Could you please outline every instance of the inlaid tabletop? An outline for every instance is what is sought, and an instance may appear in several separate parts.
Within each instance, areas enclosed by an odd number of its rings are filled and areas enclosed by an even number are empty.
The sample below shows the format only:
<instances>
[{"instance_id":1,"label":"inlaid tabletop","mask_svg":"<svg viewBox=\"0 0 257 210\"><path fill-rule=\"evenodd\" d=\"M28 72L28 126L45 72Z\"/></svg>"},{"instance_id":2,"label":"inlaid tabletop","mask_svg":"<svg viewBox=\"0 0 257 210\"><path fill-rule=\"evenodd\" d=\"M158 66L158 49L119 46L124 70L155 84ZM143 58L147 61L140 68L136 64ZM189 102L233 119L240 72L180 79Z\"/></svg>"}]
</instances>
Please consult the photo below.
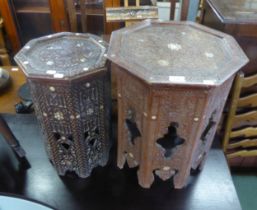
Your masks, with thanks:
<instances>
[{"instance_id":1,"label":"inlaid tabletop","mask_svg":"<svg viewBox=\"0 0 257 210\"><path fill-rule=\"evenodd\" d=\"M209 3L216 11L219 15L220 19L224 22L229 23L252 23L256 24L257 20L257 0L207 0Z\"/></svg>"},{"instance_id":2,"label":"inlaid tabletop","mask_svg":"<svg viewBox=\"0 0 257 210\"><path fill-rule=\"evenodd\" d=\"M63 32L65 33L59 33L35 39L27 43L15 57L16 62L20 65L27 76L35 76L60 79L63 78L67 78L91 72L104 66L106 62L106 53L108 45L99 37L90 34L86 34Z\"/></svg>"},{"instance_id":3,"label":"inlaid tabletop","mask_svg":"<svg viewBox=\"0 0 257 210\"><path fill-rule=\"evenodd\" d=\"M150 83L165 83L170 84L174 83L189 84L212 85L218 85L226 80L249 61L234 39L230 36L225 34L208 28L195 23L187 22L170 22L146 21L134 26L119 30L113 33L112 36L108 53L108 58L117 64L128 70L128 71Z\"/></svg>"}]
</instances>

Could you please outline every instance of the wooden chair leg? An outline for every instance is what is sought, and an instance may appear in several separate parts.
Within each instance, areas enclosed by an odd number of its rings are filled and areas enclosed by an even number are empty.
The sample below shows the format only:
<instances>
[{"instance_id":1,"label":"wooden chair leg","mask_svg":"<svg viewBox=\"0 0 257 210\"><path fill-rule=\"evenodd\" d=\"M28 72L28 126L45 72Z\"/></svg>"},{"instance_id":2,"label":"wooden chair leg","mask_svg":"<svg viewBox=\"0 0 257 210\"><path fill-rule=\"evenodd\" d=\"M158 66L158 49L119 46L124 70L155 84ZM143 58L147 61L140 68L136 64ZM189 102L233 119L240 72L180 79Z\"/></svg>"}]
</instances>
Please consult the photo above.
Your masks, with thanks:
<instances>
[{"instance_id":1,"label":"wooden chair leg","mask_svg":"<svg viewBox=\"0 0 257 210\"><path fill-rule=\"evenodd\" d=\"M0 59L3 66L11 66L10 59L9 60L9 55L7 54L0 54Z\"/></svg>"},{"instance_id":2,"label":"wooden chair leg","mask_svg":"<svg viewBox=\"0 0 257 210\"><path fill-rule=\"evenodd\" d=\"M5 121L0 114L0 133L2 134L6 141L12 149L16 155L20 158L24 158L25 156L25 152L23 148L20 145L18 141L13 134L9 127Z\"/></svg>"},{"instance_id":3,"label":"wooden chair leg","mask_svg":"<svg viewBox=\"0 0 257 210\"><path fill-rule=\"evenodd\" d=\"M237 107L238 100L240 96L241 88L244 76L244 74L240 72L236 75L236 76L232 90L233 91L231 99L231 103L229 107L229 112L227 118L227 120L225 126L225 132L223 142L222 148L223 146L223 151L226 152L230 137L233 121L233 116L235 115Z\"/></svg>"}]
</instances>

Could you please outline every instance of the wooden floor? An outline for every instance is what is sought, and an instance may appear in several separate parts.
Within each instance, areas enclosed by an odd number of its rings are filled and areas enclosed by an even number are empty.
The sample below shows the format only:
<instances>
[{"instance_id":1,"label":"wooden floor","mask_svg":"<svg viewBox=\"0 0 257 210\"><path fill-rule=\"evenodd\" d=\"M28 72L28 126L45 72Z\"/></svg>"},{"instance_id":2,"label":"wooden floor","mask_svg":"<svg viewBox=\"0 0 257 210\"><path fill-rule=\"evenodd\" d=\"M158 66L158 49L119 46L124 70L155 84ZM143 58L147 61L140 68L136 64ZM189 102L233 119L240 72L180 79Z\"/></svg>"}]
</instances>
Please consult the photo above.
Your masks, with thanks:
<instances>
[{"instance_id":1,"label":"wooden floor","mask_svg":"<svg viewBox=\"0 0 257 210\"><path fill-rule=\"evenodd\" d=\"M90 177L86 179L78 179L71 175L64 177L59 177L45 154L43 142L36 119L33 115L5 115L5 118L27 153L27 158L32 167L26 171L21 166L21 168L3 139L0 138L0 192L14 193L49 204L57 209L64 210L78 210L82 209L93 210L140 210L144 209L149 210L241 210L239 202L224 155L220 149L214 148L210 151L208 159L202 172L195 176L192 176L187 187L181 190L174 190L172 187L172 179L164 182L157 178L151 189L143 189L137 184L136 169L130 169L126 168L121 170L116 167L116 141L113 137L114 142L109 163L106 167L99 167L95 169ZM116 124L113 124L115 138Z\"/></svg>"}]
</instances>

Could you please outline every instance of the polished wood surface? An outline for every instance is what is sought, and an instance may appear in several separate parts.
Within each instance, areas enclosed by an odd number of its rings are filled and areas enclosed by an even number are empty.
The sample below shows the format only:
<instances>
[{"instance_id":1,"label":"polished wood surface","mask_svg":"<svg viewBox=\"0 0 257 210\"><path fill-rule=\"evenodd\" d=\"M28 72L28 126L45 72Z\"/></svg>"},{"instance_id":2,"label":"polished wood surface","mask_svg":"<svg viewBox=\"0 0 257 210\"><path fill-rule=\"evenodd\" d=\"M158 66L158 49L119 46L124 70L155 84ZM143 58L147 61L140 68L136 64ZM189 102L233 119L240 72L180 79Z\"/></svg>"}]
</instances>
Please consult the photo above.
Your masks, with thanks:
<instances>
[{"instance_id":1,"label":"polished wood surface","mask_svg":"<svg viewBox=\"0 0 257 210\"><path fill-rule=\"evenodd\" d=\"M113 31L119 29L121 27L120 23L107 23L106 20L106 13L104 17L105 18L104 33L107 34L111 34L112 32ZM105 8L110 7L119 7L120 5L120 0L113 0L111 1L104 1Z\"/></svg>"},{"instance_id":2,"label":"polished wood surface","mask_svg":"<svg viewBox=\"0 0 257 210\"><path fill-rule=\"evenodd\" d=\"M190 0L184 0L182 1L181 12L181 21L183 21L187 20L188 12L189 8Z\"/></svg>"},{"instance_id":3,"label":"polished wood surface","mask_svg":"<svg viewBox=\"0 0 257 210\"><path fill-rule=\"evenodd\" d=\"M3 20L0 15L0 49L5 47L5 44L3 35L2 31L3 25Z\"/></svg>"},{"instance_id":4,"label":"polished wood surface","mask_svg":"<svg viewBox=\"0 0 257 210\"><path fill-rule=\"evenodd\" d=\"M6 49L5 46L5 41L3 35L3 20L0 15L0 66L1 64L5 66L7 65L11 65L10 63L10 59Z\"/></svg>"},{"instance_id":5,"label":"polished wood surface","mask_svg":"<svg viewBox=\"0 0 257 210\"><path fill-rule=\"evenodd\" d=\"M12 14L10 6L8 0L0 0L0 11L2 18L3 16L5 29L6 31L8 36L8 40L9 38L11 43L12 49L15 53L16 52L20 49L21 46L18 33L16 27Z\"/></svg>"},{"instance_id":6,"label":"polished wood surface","mask_svg":"<svg viewBox=\"0 0 257 210\"><path fill-rule=\"evenodd\" d=\"M68 31L68 20L67 18L65 5L64 0L49 0L49 5L51 13L50 12L52 23L52 27L55 33L56 32ZM57 11L59 12L56 12Z\"/></svg>"},{"instance_id":7,"label":"polished wood surface","mask_svg":"<svg viewBox=\"0 0 257 210\"><path fill-rule=\"evenodd\" d=\"M18 194L46 203L60 210L82 209L93 210L104 210L108 209L117 210L196 210L241 210L240 204L236 193L226 161L221 150L215 147L211 150L205 166L202 172L196 175L192 176L188 185L185 189L179 190L175 190L171 188L172 180L162 181L158 179L150 189L143 189L138 185L136 175L136 169L126 169L120 170L116 167L116 149L114 145L111 151L111 158L107 167L99 167L94 170L92 176L86 179L78 179L70 174L65 177L59 177L47 157L44 149L44 145L42 137L39 131L39 127L34 117L30 115L17 115L15 116L5 115L6 120L13 131L26 151L28 160L32 167L26 171L20 169L16 160L6 144L0 144L0 191ZM116 136L116 124L113 124L113 135ZM116 146L116 138L113 138L115 144Z\"/></svg>"},{"instance_id":8,"label":"polished wood surface","mask_svg":"<svg viewBox=\"0 0 257 210\"><path fill-rule=\"evenodd\" d=\"M74 4L74 2L72 1L68 1L66 2L67 8L67 12L69 23L71 33L72 32L76 32L78 31L77 26L77 19L76 10Z\"/></svg>"},{"instance_id":9,"label":"polished wood surface","mask_svg":"<svg viewBox=\"0 0 257 210\"><path fill-rule=\"evenodd\" d=\"M19 89L25 82L26 81L24 73L19 69L16 67L12 67L8 66L10 67L1 67L3 68L9 72L11 79L11 81L8 87L0 92L0 113L15 113L15 104L19 103L21 100L19 96L18 95L18 91Z\"/></svg>"}]
</instances>

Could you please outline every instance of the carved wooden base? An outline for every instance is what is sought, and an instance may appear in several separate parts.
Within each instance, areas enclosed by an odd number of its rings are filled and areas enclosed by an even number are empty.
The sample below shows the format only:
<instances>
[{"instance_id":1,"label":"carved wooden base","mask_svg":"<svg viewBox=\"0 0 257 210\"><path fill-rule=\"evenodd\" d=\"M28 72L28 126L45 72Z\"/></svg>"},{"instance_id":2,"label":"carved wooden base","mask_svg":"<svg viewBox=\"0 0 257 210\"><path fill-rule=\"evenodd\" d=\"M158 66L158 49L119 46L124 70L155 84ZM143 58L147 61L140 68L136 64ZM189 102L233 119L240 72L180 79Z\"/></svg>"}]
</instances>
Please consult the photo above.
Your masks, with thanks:
<instances>
[{"instance_id":1,"label":"carved wooden base","mask_svg":"<svg viewBox=\"0 0 257 210\"><path fill-rule=\"evenodd\" d=\"M182 87L178 86L168 87L152 87L128 73L123 69L113 63L113 70L116 71L118 86L118 156L118 167L121 169L127 160L129 167L134 167L139 166L138 175L138 180L140 185L145 188L149 188L154 181L154 175L159 176L163 181L173 177L175 188L182 188L186 185L191 169L196 169L203 166L214 137L215 131L221 115L233 78L229 79L222 85L216 88Z\"/></svg>"},{"instance_id":2,"label":"carved wooden base","mask_svg":"<svg viewBox=\"0 0 257 210\"><path fill-rule=\"evenodd\" d=\"M74 171L80 177L84 178L89 176L93 168L99 165L104 166L108 161L110 145L109 143L110 97L110 83L109 72L105 71L104 73L97 74L89 78L86 76L72 82L65 82L34 80L29 79L29 83L33 100L35 105L35 110L45 136L47 152L59 175L64 175L68 171Z\"/></svg>"}]
</instances>

